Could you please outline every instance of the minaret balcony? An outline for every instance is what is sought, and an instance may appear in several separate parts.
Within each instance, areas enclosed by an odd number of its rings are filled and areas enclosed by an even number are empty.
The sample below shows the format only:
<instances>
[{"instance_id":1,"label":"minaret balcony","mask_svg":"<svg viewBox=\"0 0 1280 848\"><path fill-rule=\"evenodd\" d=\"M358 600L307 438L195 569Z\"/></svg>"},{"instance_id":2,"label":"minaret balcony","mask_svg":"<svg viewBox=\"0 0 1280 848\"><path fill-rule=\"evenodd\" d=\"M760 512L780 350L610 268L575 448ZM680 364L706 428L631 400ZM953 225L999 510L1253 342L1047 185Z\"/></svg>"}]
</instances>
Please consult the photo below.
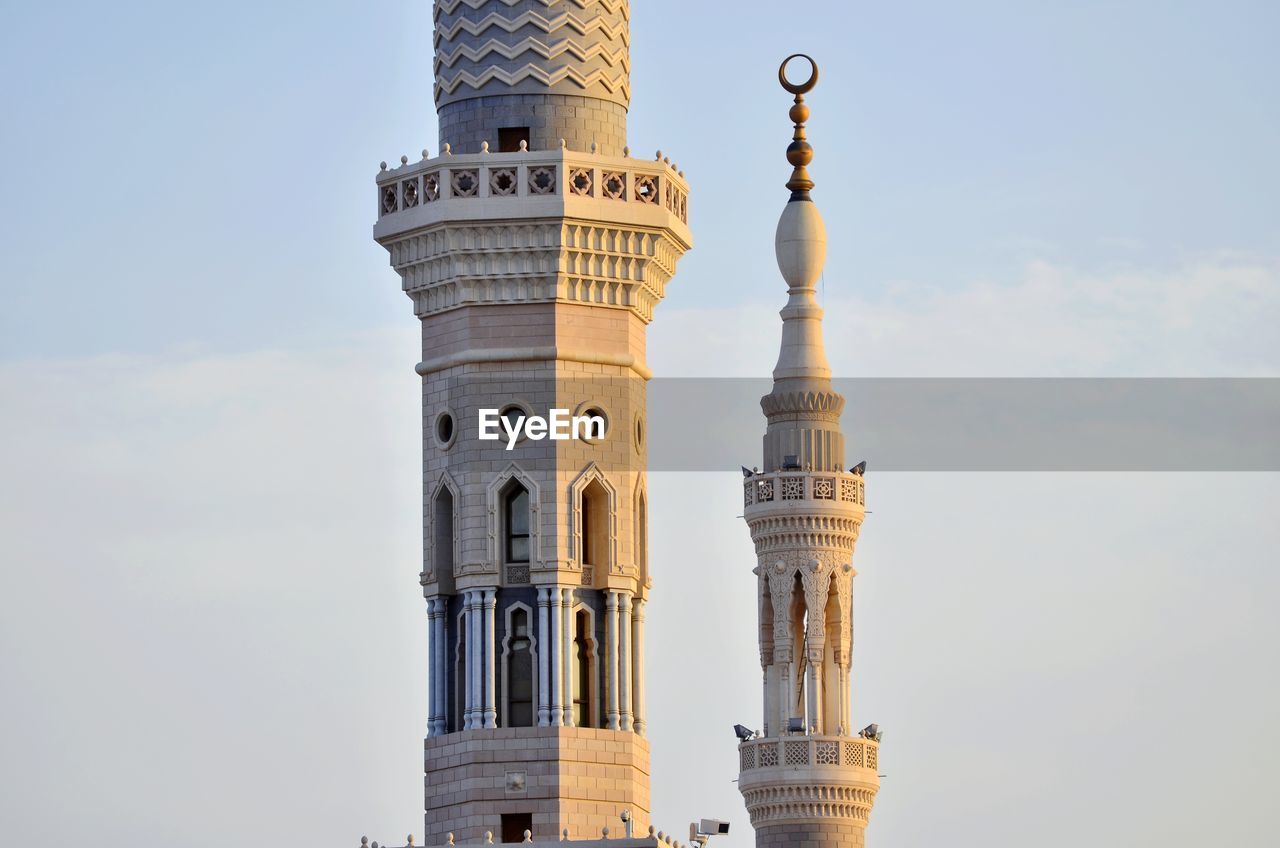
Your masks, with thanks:
<instances>
[{"instance_id":1,"label":"minaret balcony","mask_svg":"<svg viewBox=\"0 0 1280 848\"><path fill-rule=\"evenodd\" d=\"M778 511L788 511L791 507L803 504L806 508L828 506L841 513L847 513L849 507L856 507L859 514L865 510L865 489L863 476L843 471L805 471L786 470L754 474L744 481L744 499L745 517L749 521L755 516Z\"/></svg>"},{"instance_id":2,"label":"minaret balcony","mask_svg":"<svg viewBox=\"0 0 1280 848\"><path fill-rule=\"evenodd\" d=\"M879 786L878 763L878 743L871 739L843 736L797 735L750 740L739 744L740 767L739 788L743 794L753 825L811 822L817 819L841 819L865 827Z\"/></svg>"},{"instance_id":3,"label":"minaret balcony","mask_svg":"<svg viewBox=\"0 0 1280 848\"><path fill-rule=\"evenodd\" d=\"M740 766L743 777L749 772L760 769L782 768L786 769L813 768L851 768L864 769L874 773L878 767L878 744L875 740L862 737L797 734L792 735L760 738L742 742L739 746Z\"/></svg>"},{"instance_id":4,"label":"minaret balcony","mask_svg":"<svg viewBox=\"0 0 1280 848\"><path fill-rule=\"evenodd\" d=\"M689 186L677 168L665 159L646 160L608 156L560 148L551 150L525 150L506 153L447 154L381 171L377 177L377 222L374 228L375 241L384 242L404 233L449 221L564 218L598 221L670 231L686 250L693 243L687 224Z\"/></svg>"}]
</instances>

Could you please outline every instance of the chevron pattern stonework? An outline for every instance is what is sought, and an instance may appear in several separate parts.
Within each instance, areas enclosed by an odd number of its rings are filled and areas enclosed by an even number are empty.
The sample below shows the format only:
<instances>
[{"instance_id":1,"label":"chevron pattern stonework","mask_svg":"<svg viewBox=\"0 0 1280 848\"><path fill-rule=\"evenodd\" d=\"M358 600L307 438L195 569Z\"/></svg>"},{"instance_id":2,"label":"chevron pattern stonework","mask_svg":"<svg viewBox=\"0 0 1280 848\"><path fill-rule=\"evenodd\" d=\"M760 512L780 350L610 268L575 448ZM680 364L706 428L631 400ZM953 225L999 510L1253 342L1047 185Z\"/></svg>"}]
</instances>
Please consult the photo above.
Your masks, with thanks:
<instances>
[{"instance_id":1,"label":"chevron pattern stonework","mask_svg":"<svg viewBox=\"0 0 1280 848\"><path fill-rule=\"evenodd\" d=\"M525 93L572 95L607 101L625 108L629 102L629 5L627 0L435 0L435 97L438 108L463 100L494 95Z\"/></svg>"}]
</instances>

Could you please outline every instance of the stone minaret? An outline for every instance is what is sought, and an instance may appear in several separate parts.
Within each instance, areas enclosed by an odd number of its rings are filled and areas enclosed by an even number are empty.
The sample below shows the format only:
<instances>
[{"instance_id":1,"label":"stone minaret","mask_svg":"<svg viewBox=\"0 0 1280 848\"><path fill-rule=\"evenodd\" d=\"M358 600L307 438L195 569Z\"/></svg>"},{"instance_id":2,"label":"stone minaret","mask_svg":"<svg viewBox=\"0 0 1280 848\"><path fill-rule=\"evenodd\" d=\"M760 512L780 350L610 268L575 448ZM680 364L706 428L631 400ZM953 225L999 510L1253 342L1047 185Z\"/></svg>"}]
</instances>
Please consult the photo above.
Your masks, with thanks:
<instances>
[{"instance_id":1,"label":"stone minaret","mask_svg":"<svg viewBox=\"0 0 1280 848\"><path fill-rule=\"evenodd\" d=\"M519 841L527 829L540 841L554 840L567 828L575 839L625 831L619 815L627 809L639 834L649 821L648 748L644 736L644 607L650 584L646 559L645 332L680 256L690 247L684 176L666 159L634 160L625 146L629 64L628 0L436 0L434 7L435 85L441 152L378 174L376 240L387 249L422 326L424 563L421 575L429 625L429 709L425 747L426 844L455 841ZM604 418L607 430L565 441L527 436L514 445L479 439L480 415L487 408L513 420L560 410Z\"/></svg>"},{"instance_id":2,"label":"stone minaret","mask_svg":"<svg viewBox=\"0 0 1280 848\"><path fill-rule=\"evenodd\" d=\"M830 848L861 845L877 788L878 743L851 730L850 689L853 552L865 511L862 469L844 471L844 440L838 423L845 399L833 390L821 332L822 310L814 300L825 257L826 237L822 219L809 194L814 185L806 170L813 156L803 130L809 112L802 99L817 81L817 67L812 65L810 80L800 86L786 80L786 61L778 73L783 86L796 97L790 113L796 132L786 156L795 169L787 186L792 192L777 226L775 245L778 267L788 286L788 301L782 312L782 340L771 392L760 400L768 424L763 442L763 469L744 480L745 516L757 553L759 642L763 679L763 731L758 738L740 744L740 785L760 848L796 844Z\"/></svg>"}]
</instances>

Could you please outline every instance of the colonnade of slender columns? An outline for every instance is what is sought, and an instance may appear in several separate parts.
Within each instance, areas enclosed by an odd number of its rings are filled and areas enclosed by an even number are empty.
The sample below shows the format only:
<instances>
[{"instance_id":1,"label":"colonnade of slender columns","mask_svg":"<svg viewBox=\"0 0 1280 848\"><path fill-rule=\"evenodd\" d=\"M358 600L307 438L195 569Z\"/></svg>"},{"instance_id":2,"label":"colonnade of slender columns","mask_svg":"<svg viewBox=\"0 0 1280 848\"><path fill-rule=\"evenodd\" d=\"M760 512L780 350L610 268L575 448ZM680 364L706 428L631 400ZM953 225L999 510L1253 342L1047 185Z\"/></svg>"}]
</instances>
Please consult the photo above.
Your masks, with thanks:
<instances>
[{"instance_id":1,"label":"colonnade of slender columns","mask_svg":"<svg viewBox=\"0 0 1280 848\"><path fill-rule=\"evenodd\" d=\"M579 694L586 700L598 700L594 713L586 717L593 723L602 718L605 728L644 733L644 602L625 591L605 591L604 645L591 644L587 650L598 674L603 667L603 686L598 690ZM574 708L577 663L575 596L574 587L546 586L537 588L537 701L536 722L538 726L575 726L577 719ZM463 640L462 660L455 686L461 691L461 730L497 727L496 589L474 589L461 592L456 634ZM428 736L447 734L454 707L449 698L449 669L456 654L449 648L448 597L428 598L429 668ZM587 683L594 690L598 678Z\"/></svg>"},{"instance_id":2,"label":"colonnade of slender columns","mask_svg":"<svg viewBox=\"0 0 1280 848\"><path fill-rule=\"evenodd\" d=\"M850 672L847 652L830 657L827 639L838 638L829 635L823 638L807 637L797 645L776 642L762 674L764 714L766 718L765 734L771 736L787 733L789 719L795 717L805 718L805 731L830 735L851 733L851 715L849 691Z\"/></svg>"}]
</instances>

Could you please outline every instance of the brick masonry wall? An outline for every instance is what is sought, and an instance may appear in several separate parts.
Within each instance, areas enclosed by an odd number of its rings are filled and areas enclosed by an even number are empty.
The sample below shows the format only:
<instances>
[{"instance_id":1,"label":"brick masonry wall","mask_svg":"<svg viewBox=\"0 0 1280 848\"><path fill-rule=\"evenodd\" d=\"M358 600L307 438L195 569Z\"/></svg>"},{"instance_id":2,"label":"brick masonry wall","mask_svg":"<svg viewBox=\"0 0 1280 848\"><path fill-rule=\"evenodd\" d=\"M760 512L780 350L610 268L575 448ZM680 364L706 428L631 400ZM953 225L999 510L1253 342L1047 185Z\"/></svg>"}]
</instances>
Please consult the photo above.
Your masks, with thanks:
<instances>
[{"instance_id":1,"label":"brick masonry wall","mask_svg":"<svg viewBox=\"0 0 1280 848\"><path fill-rule=\"evenodd\" d=\"M473 574L477 586L498 584L501 578L491 558L489 484L514 464L537 484L536 560L530 570L533 584L578 585L580 580L572 524L571 485L594 462L615 490L613 575L598 573L595 586L631 589L638 596L645 597L646 563L637 562L635 504L644 487L642 473L647 461L646 447L636 439L637 419L644 419L646 382L630 368L562 360L461 364L426 376L423 381L424 479L429 500L446 471L460 492L455 511L460 547L455 567L460 589ZM423 359L467 349L553 346L633 355L644 361L644 324L628 310L565 304L516 304L499 306L465 307L436 315L423 322ZM586 405L596 405L606 413L610 429L602 442L523 440L507 451L505 441L479 441L478 411L482 408L501 408L514 401L543 416L554 406L576 412ZM434 421L446 409L454 416L458 436L446 450L436 442ZM431 570L432 534L425 525L424 570ZM424 505L424 524L432 519L430 502Z\"/></svg>"},{"instance_id":2,"label":"brick masonry wall","mask_svg":"<svg viewBox=\"0 0 1280 848\"><path fill-rule=\"evenodd\" d=\"M781 824L756 827L756 848L865 848L865 829L848 824L822 823L815 822L800 824Z\"/></svg>"},{"instance_id":3,"label":"brick masonry wall","mask_svg":"<svg viewBox=\"0 0 1280 848\"><path fill-rule=\"evenodd\" d=\"M548 727L468 731L425 740L426 844L443 844L451 831L457 842L482 842L487 831L500 835L502 813L532 813L534 841L551 841L567 827L573 839L598 838L604 826L615 836L622 833L621 810L630 809L637 833L644 833L649 825L649 749L646 740L633 734L588 728ZM508 790L508 772L523 772L525 776L523 791Z\"/></svg>"},{"instance_id":4,"label":"brick masonry wall","mask_svg":"<svg viewBox=\"0 0 1280 848\"><path fill-rule=\"evenodd\" d=\"M482 142L488 140L491 150L498 151L498 129L505 127L528 127L530 131L529 146L535 150L556 149L563 137L569 149L586 152L593 141L597 143L599 153L619 157L626 145L627 107L605 100L573 95L541 93L537 94L504 94L474 98L444 105L438 109L439 145L449 143L453 153L478 153Z\"/></svg>"}]
</instances>

